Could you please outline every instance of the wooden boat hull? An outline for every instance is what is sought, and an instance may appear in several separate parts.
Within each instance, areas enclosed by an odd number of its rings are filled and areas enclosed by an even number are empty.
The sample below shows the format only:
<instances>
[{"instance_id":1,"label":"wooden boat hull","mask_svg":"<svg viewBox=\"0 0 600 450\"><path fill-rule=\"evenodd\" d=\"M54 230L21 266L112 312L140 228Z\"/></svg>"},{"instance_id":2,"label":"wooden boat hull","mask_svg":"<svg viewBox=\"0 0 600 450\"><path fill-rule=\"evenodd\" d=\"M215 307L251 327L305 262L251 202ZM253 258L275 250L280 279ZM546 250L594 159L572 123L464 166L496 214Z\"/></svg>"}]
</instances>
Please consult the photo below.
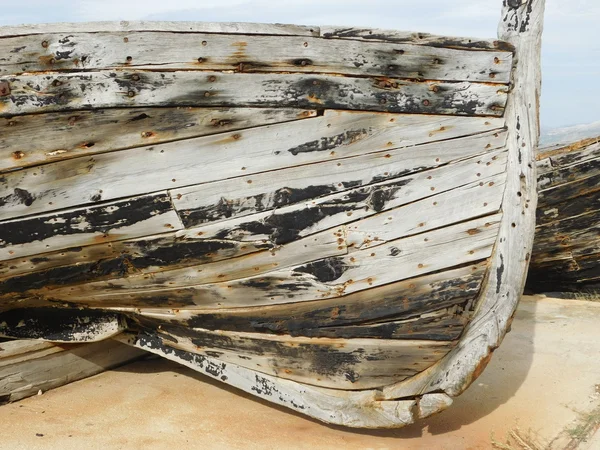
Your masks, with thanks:
<instances>
[{"instance_id":1,"label":"wooden boat hull","mask_svg":"<svg viewBox=\"0 0 600 450\"><path fill-rule=\"evenodd\" d=\"M97 24L95 29L61 25L0 30L0 46L7 57L0 70L0 119L3 123L0 228L0 312L0 333L8 337L42 339L55 342L86 342L114 338L177 361L255 395L331 423L368 428L399 427L443 409L479 375L504 334L521 293L533 235L536 198L533 153L538 137L539 57L543 0L505 5L499 40L453 39L394 32L309 27L227 24Z\"/></svg>"},{"instance_id":2,"label":"wooden boat hull","mask_svg":"<svg viewBox=\"0 0 600 450\"><path fill-rule=\"evenodd\" d=\"M554 147L540 150L538 157L538 181L540 201L538 206L536 235L527 284L527 288L533 292L571 292L583 294L600 293L600 137L580 141L566 146Z\"/></svg>"}]
</instances>

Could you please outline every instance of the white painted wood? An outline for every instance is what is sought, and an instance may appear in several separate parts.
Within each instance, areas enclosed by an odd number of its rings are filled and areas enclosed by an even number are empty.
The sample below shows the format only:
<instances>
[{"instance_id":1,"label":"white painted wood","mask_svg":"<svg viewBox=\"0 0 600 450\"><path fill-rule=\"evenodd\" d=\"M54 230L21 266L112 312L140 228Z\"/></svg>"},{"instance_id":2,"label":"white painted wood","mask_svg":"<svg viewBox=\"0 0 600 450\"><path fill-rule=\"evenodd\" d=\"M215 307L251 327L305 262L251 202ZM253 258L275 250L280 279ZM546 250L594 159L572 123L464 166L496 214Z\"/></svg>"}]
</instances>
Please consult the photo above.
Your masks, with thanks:
<instances>
[{"instance_id":1,"label":"white painted wood","mask_svg":"<svg viewBox=\"0 0 600 450\"><path fill-rule=\"evenodd\" d=\"M135 205L137 199L147 200L148 203L169 201L164 192L154 196L146 196L94 206L64 210L59 213L51 213L20 219L15 219L0 223L0 260L7 260L41 254L67 248L134 238L182 229L183 225L175 211L169 205L167 209L158 207L141 220L135 220L136 210L131 210L130 205ZM11 230L20 227L30 231L30 236L14 236ZM119 212L122 208L131 217L119 217ZM59 227L65 223L64 231L53 231L55 227ZM12 237L19 239L23 238L27 242L9 241ZM96 216L106 215L105 220Z\"/></svg>"},{"instance_id":2,"label":"white painted wood","mask_svg":"<svg viewBox=\"0 0 600 450\"><path fill-rule=\"evenodd\" d=\"M165 288L152 290L113 288L108 285L102 289L92 290L90 284L52 290L49 294L51 298L100 307L120 307L135 306L141 308L150 304L167 308L172 307L190 309L215 309L289 303L336 297L366 289L485 259L490 256L497 233L501 214L465 222L414 236L389 242L375 249L362 250L343 257L333 266L344 267L344 271L333 269L335 274L330 281L323 282L310 272L310 267L305 266L273 271L260 276L227 282L180 288Z\"/></svg>"},{"instance_id":3,"label":"white painted wood","mask_svg":"<svg viewBox=\"0 0 600 450\"><path fill-rule=\"evenodd\" d=\"M345 191L352 187L359 186L433 168L475 155L493 151L504 146L506 133L497 131L407 148L402 147L402 141L388 140L395 137L385 127L377 136L382 139L381 144L373 142L373 148L382 148L389 143L402 148L366 154L360 156L261 173L176 189L169 191L175 207L188 227L210 221L227 220L295 203L292 199L298 198L297 202L329 193ZM451 130L458 125L441 125L442 134ZM398 127L408 117L395 117ZM487 172L487 159L480 167ZM407 138L409 131L397 130ZM412 176L413 181L420 180L419 176ZM444 189L439 185L436 192L440 192ZM457 165L455 170L460 171L461 166ZM491 175L482 173L483 177Z\"/></svg>"},{"instance_id":4,"label":"white painted wood","mask_svg":"<svg viewBox=\"0 0 600 450\"><path fill-rule=\"evenodd\" d=\"M327 423L360 428L390 428L403 426L414 422L412 410L416 403L414 400L389 401L379 401L379 390L355 391L320 388L258 373L231 363L224 363L214 358L200 355L178 352L174 349L160 347L160 342L140 339L133 335L123 334L117 337L120 341L145 350L179 363L220 381L236 387L246 392L302 413Z\"/></svg>"},{"instance_id":5,"label":"white painted wood","mask_svg":"<svg viewBox=\"0 0 600 450\"><path fill-rule=\"evenodd\" d=\"M58 113L36 114L0 119L0 170L3 171L87 155L215 134L259 126L301 119L315 116L317 112L313 110L254 108L211 108L167 107L165 108L146 108L112 109Z\"/></svg>"},{"instance_id":6,"label":"white painted wood","mask_svg":"<svg viewBox=\"0 0 600 450\"><path fill-rule=\"evenodd\" d=\"M452 347L452 342L414 340L358 339L312 338L298 336L278 335L195 329L189 331L196 338L191 338L186 335L178 334L176 329L167 329L163 327L159 332L159 337L166 346L205 356L214 356L218 362L231 363L254 370L259 373L326 388L354 390L368 389L387 384L398 378L406 378L430 366L448 352Z\"/></svg>"},{"instance_id":7,"label":"white painted wood","mask_svg":"<svg viewBox=\"0 0 600 450\"><path fill-rule=\"evenodd\" d=\"M541 38L545 0L524 0L516 7L510 6L516 2L505 3L499 30L499 37L514 44L517 48L513 93L509 99L506 116L509 133L509 152L507 185L503 205L504 214L500 226L500 232L489 270L489 277L482 291L473 320L467 327L457 347L438 363L411 380L384 389L384 398L395 398L418 395L422 393L442 390L450 396L456 396L466 389L485 367L493 351L501 342L522 293L533 241L537 198L536 192L535 149L538 143L539 131L539 97L541 84L540 65Z\"/></svg>"},{"instance_id":8,"label":"white painted wood","mask_svg":"<svg viewBox=\"0 0 600 450\"><path fill-rule=\"evenodd\" d=\"M402 206L414 202L420 202L415 206L408 206L411 211L423 212L415 208L435 209L433 203L438 195L456 188L461 193L450 196L457 202L446 204L449 208L474 207L477 213L470 217L497 211L499 206L496 200L498 193L502 193L502 182L488 193L475 194L474 201L469 198L476 189L458 189L473 182L477 188L484 179L487 183L496 181L487 178L503 174L506 166L506 157L502 151L496 151L489 154L472 157L466 160L393 180L358 188L305 202L251 215L200 226L179 232L183 236L199 235L205 238L213 238L223 235L227 238L251 243L259 241L276 245L276 234L280 231L276 224L285 223L285 217L306 217L316 215L315 211L324 211L314 221L298 226L297 234L302 237L333 227L363 219L353 225L349 229L363 222L365 218L378 213L390 216L385 212L397 207L396 215L402 215L404 210ZM411 225L398 231L399 235L423 223L422 215L411 218ZM443 222L448 218L440 214L432 223L441 224L453 222ZM338 210L328 211L328 206L338 206ZM458 214L471 214L468 209ZM357 201L351 201L355 196L361 199ZM428 225L422 231L434 228ZM365 193L369 195L358 196L357 193ZM424 201L428 196L432 199ZM292 224L288 224L288 231Z\"/></svg>"},{"instance_id":9,"label":"white painted wood","mask_svg":"<svg viewBox=\"0 0 600 450\"><path fill-rule=\"evenodd\" d=\"M284 168L414 145L439 139L446 139L473 134L497 128L498 120L476 118L455 118L447 121L437 116L415 116L411 118L391 117L386 114L336 112L323 117L250 129L246 131L198 138L62 161L6 174L0 189L0 198L4 198L5 203L0 212L1 220L23 215L49 212L49 208L58 209L90 203L90 198L102 191L102 200L108 200L235 177ZM29 206L14 194L16 188L27 192L35 199ZM447 132L436 134L442 126L448 128Z\"/></svg>"},{"instance_id":10,"label":"white painted wood","mask_svg":"<svg viewBox=\"0 0 600 450\"><path fill-rule=\"evenodd\" d=\"M68 23L34 24L0 27L0 37L18 36L36 34L61 33L79 33L124 32L157 31L180 33L212 33L237 34L297 35L319 36L319 27L313 26L304 26L288 24L272 24L232 22L222 22L160 21L98 21L85 23Z\"/></svg>"},{"instance_id":11,"label":"white painted wood","mask_svg":"<svg viewBox=\"0 0 600 450\"><path fill-rule=\"evenodd\" d=\"M157 72L121 71L76 72L51 75L36 74L0 77L0 81L8 82L11 95L0 97L0 118L20 114L118 107L179 106L196 106L279 107L362 110L405 113L443 114L473 116L481 115L503 117L508 89L506 85L463 82L393 80L378 82L370 78L358 78L313 74L256 74L213 72L177 71Z\"/></svg>"},{"instance_id":12,"label":"white painted wood","mask_svg":"<svg viewBox=\"0 0 600 450\"><path fill-rule=\"evenodd\" d=\"M0 54L6 55L0 65L0 74L4 75L53 70L98 70L114 68L161 70L234 70L242 72L274 72L331 73L351 75L437 80L508 83L512 64L512 53L495 51L477 52L419 45L349 40L336 40L297 36L243 36L239 35L141 32L133 33L71 33L48 34L0 39Z\"/></svg>"}]
</instances>

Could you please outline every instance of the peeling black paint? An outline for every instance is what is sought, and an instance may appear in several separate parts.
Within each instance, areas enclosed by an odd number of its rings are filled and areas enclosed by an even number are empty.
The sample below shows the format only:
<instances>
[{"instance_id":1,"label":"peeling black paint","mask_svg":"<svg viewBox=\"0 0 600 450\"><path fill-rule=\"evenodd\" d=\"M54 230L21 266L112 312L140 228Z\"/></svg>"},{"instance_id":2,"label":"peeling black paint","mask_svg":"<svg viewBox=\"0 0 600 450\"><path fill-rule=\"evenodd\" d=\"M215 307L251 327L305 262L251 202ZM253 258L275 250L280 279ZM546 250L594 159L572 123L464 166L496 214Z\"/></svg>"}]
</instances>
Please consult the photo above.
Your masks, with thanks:
<instances>
[{"instance_id":1,"label":"peeling black paint","mask_svg":"<svg viewBox=\"0 0 600 450\"><path fill-rule=\"evenodd\" d=\"M295 267L295 272L307 273L315 277L319 281L323 283L330 283L340 278L350 267L345 263L345 259L342 257L332 257L316 261L296 268Z\"/></svg>"},{"instance_id":2,"label":"peeling black paint","mask_svg":"<svg viewBox=\"0 0 600 450\"><path fill-rule=\"evenodd\" d=\"M139 197L111 203L99 206L95 206L51 215L37 216L9 222L0 222L0 241L5 245L16 245L45 240L54 236L88 233L101 233L118 232L118 228L130 226L134 224L168 212L172 210L170 199L167 194L159 194ZM22 191L17 194L25 205L32 198L29 193L25 194Z\"/></svg>"},{"instance_id":3,"label":"peeling black paint","mask_svg":"<svg viewBox=\"0 0 600 450\"><path fill-rule=\"evenodd\" d=\"M87 342L94 339L98 329L108 323L115 322L121 322L121 315L114 313L95 310L42 307L38 308L13 309L0 313L0 335L18 339L42 339L51 341L70 342Z\"/></svg>"}]
</instances>

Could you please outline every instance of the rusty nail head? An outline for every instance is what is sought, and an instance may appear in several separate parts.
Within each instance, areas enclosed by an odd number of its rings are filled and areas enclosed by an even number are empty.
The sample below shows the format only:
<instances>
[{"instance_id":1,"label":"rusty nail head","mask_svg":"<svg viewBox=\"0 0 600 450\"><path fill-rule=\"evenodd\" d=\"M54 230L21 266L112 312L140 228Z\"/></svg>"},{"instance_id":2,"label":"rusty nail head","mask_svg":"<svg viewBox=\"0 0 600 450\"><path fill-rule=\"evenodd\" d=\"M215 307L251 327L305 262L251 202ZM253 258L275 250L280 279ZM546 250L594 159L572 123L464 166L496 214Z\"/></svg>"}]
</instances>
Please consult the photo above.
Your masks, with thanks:
<instances>
[{"instance_id":1,"label":"rusty nail head","mask_svg":"<svg viewBox=\"0 0 600 450\"><path fill-rule=\"evenodd\" d=\"M134 97L135 96L135 92L133 91L128 91L128 94L126 94L130 97Z\"/></svg>"},{"instance_id":2,"label":"rusty nail head","mask_svg":"<svg viewBox=\"0 0 600 450\"><path fill-rule=\"evenodd\" d=\"M8 82L6 81L0 81L0 96L5 96L10 95L10 87Z\"/></svg>"},{"instance_id":3,"label":"rusty nail head","mask_svg":"<svg viewBox=\"0 0 600 450\"><path fill-rule=\"evenodd\" d=\"M126 59L127 62L131 62L133 58L131 56L127 56Z\"/></svg>"},{"instance_id":4,"label":"rusty nail head","mask_svg":"<svg viewBox=\"0 0 600 450\"><path fill-rule=\"evenodd\" d=\"M55 59L53 58L52 57L49 61L49 64L53 65L55 63Z\"/></svg>"},{"instance_id":5,"label":"rusty nail head","mask_svg":"<svg viewBox=\"0 0 600 450\"><path fill-rule=\"evenodd\" d=\"M200 63L204 62L204 58L200 57L199 57L197 61Z\"/></svg>"},{"instance_id":6,"label":"rusty nail head","mask_svg":"<svg viewBox=\"0 0 600 450\"><path fill-rule=\"evenodd\" d=\"M429 106L430 104L429 100L425 99L423 102L424 107L425 106Z\"/></svg>"},{"instance_id":7,"label":"rusty nail head","mask_svg":"<svg viewBox=\"0 0 600 450\"><path fill-rule=\"evenodd\" d=\"M124 37L123 41L126 43L129 41L128 37Z\"/></svg>"},{"instance_id":8,"label":"rusty nail head","mask_svg":"<svg viewBox=\"0 0 600 450\"><path fill-rule=\"evenodd\" d=\"M216 76L212 75L214 76L210 76L209 79L209 81L212 82L216 81Z\"/></svg>"},{"instance_id":9,"label":"rusty nail head","mask_svg":"<svg viewBox=\"0 0 600 450\"><path fill-rule=\"evenodd\" d=\"M132 80L137 81L141 80L140 79L139 75L135 74L133 75L132 76Z\"/></svg>"},{"instance_id":10,"label":"rusty nail head","mask_svg":"<svg viewBox=\"0 0 600 450\"><path fill-rule=\"evenodd\" d=\"M44 40L41 44L43 48L47 48L49 45L48 41Z\"/></svg>"},{"instance_id":11,"label":"rusty nail head","mask_svg":"<svg viewBox=\"0 0 600 450\"><path fill-rule=\"evenodd\" d=\"M207 41L202 41L202 45L205 46L207 45Z\"/></svg>"}]
</instances>

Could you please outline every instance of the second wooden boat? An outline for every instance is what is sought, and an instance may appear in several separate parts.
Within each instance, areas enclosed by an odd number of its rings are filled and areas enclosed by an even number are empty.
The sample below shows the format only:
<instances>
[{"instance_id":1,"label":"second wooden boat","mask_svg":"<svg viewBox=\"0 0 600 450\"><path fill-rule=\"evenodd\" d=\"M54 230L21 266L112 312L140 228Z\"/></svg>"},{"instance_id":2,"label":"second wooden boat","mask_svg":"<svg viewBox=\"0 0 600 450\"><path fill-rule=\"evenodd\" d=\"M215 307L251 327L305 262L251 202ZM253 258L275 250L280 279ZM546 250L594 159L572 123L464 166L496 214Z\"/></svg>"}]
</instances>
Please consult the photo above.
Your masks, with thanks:
<instances>
[{"instance_id":1,"label":"second wooden boat","mask_svg":"<svg viewBox=\"0 0 600 450\"><path fill-rule=\"evenodd\" d=\"M527 289L533 292L570 292L583 295L600 293L600 136L565 145L560 145L540 150L538 157L538 168L539 202L537 214L537 225L531 265L528 276Z\"/></svg>"},{"instance_id":2,"label":"second wooden boat","mask_svg":"<svg viewBox=\"0 0 600 450\"><path fill-rule=\"evenodd\" d=\"M375 30L247 24L149 23L64 24L0 29L0 171L0 277L0 333L5 336L63 342L86 342L114 338L180 362L252 394L327 422L357 427L399 427L442 410L480 374L503 337L522 292L533 236L536 205L534 151L538 137L539 63L544 0L504 1L499 39L483 40Z\"/></svg>"}]
</instances>

